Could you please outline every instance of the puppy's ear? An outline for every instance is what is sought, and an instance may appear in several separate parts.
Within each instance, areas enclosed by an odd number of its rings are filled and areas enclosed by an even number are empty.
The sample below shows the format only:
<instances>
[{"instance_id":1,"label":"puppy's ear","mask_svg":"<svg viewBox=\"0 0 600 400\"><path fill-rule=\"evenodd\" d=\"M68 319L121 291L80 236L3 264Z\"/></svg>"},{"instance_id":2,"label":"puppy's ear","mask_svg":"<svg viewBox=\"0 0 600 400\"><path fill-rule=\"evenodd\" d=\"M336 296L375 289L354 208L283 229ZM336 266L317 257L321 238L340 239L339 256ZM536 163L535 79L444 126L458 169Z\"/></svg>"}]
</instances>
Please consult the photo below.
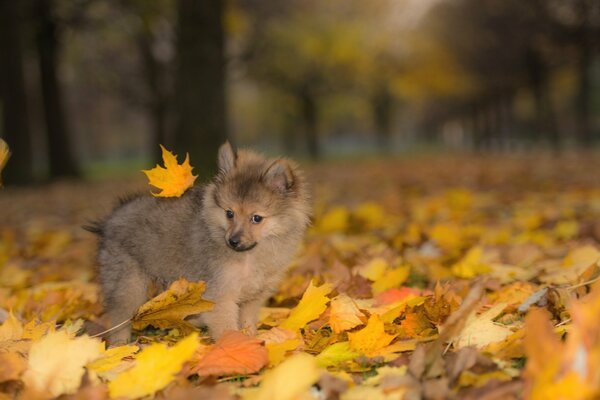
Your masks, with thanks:
<instances>
[{"instance_id":1,"label":"puppy's ear","mask_svg":"<svg viewBox=\"0 0 600 400\"><path fill-rule=\"evenodd\" d=\"M237 156L228 140L219 148L218 155L218 169L221 174L227 174L230 170L234 168Z\"/></svg>"},{"instance_id":2,"label":"puppy's ear","mask_svg":"<svg viewBox=\"0 0 600 400\"><path fill-rule=\"evenodd\" d=\"M294 175L290 164L284 159L277 159L267 169L263 175L263 182L276 191L283 193L285 193L292 189L294 182Z\"/></svg>"}]
</instances>

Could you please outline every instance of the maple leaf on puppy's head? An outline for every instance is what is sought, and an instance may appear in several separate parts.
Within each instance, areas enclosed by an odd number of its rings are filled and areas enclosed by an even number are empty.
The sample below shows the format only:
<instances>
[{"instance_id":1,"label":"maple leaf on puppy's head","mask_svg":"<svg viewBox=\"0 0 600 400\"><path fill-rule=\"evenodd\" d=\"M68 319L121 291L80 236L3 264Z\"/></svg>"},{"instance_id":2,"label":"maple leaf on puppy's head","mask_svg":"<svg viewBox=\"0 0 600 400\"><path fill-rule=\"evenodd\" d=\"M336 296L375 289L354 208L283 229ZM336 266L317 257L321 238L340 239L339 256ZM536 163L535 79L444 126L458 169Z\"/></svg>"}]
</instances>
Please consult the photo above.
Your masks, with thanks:
<instances>
[{"instance_id":1,"label":"maple leaf on puppy's head","mask_svg":"<svg viewBox=\"0 0 600 400\"><path fill-rule=\"evenodd\" d=\"M149 179L149 184L162 190L160 193L151 193L157 197L179 197L189 188L193 185L197 177L192 174L192 168L189 162L189 154L186 154L186 158L182 164L177 164L177 157L172 153L167 150L164 146L161 145L164 168L158 165L154 168L150 170L142 170Z\"/></svg>"}]
</instances>

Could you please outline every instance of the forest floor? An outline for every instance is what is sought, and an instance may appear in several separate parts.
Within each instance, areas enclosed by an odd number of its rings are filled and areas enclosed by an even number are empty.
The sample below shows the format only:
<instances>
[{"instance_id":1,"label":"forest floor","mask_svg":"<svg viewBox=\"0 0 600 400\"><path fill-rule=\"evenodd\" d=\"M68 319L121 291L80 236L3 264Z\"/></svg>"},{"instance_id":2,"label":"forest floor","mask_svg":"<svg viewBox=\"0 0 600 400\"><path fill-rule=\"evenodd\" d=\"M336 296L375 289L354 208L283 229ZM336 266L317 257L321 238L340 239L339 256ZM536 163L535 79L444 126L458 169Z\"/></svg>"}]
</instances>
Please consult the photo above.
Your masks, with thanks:
<instances>
[{"instance_id":1,"label":"forest floor","mask_svg":"<svg viewBox=\"0 0 600 400\"><path fill-rule=\"evenodd\" d=\"M106 327L95 272L96 238L81 227L108 214L121 195L150 190L143 175L116 181L62 182L29 188L0 189L0 398L46 398L63 395L99 399L113 397L288 399L428 399L593 398L600 395L600 323L600 287L595 283L600 275L600 156L576 153L564 155L455 155L314 164L306 169L313 191L314 219L302 247L278 293L261 312L258 339L233 334L214 344L204 334L188 336L182 329L138 329L135 344L107 349L101 339L89 337ZM186 293L199 290L190 283Z\"/></svg>"}]
</instances>

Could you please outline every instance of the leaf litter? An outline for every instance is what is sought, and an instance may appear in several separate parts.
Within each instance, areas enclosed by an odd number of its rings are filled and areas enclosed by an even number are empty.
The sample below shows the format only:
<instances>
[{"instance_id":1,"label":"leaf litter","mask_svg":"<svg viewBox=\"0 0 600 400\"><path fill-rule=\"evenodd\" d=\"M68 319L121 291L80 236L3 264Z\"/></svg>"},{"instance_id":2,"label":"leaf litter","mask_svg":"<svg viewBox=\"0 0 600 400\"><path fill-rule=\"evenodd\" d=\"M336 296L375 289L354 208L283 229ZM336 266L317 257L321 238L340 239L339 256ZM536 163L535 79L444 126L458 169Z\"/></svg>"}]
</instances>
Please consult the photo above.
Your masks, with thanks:
<instances>
[{"instance_id":1,"label":"leaf litter","mask_svg":"<svg viewBox=\"0 0 600 400\"><path fill-rule=\"evenodd\" d=\"M600 397L600 333L598 319L600 312L600 189L587 171L600 165L591 155L563 156L552 160L543 157L441 157L358 163L354 166L327 164L314 166L308 171L315 188L315 220L285 282L262 312L257 336L232 331L215 343L185 320L189 315L209 310L213 305L202 298L204 283L179 281L140 308L132 322L137 342L112 348L94 335L106 329L94 274L95 241L78 227L108 208L116 195L145 187L139 180L74 184L60 183L36 189L3 188L0 197L3 223L0 227L0 398L50 398L63 395L100 398L187 398L194 396L235 399L358 398L402 399L471 398L590 399ZM188 160L174 185L163 184L163 191L177 193L194 181ZM169 152L169 163L181 167Z\"/></svg>"}]
</instances>

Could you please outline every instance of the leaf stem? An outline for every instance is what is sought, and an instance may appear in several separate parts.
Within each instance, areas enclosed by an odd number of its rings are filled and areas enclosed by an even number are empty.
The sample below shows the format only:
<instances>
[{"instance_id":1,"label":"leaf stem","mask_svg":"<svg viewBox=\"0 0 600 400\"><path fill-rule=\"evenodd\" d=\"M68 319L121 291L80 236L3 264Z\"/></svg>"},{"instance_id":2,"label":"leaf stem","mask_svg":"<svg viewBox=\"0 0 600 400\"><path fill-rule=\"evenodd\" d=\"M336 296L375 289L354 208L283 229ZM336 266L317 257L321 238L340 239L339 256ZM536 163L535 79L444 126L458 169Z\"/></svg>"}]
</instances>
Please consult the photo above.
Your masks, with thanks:
<instances>
[{"instance_id":1,"label":"leaf stem","mask_svg":"<svg viewBox=\"0 0 600 400\"><path fill-rule=\"evenodd\" d=\"M123 321L117 325L110 328L104 331L91 336L91 338L95 338L103 335L119 328L126 324L126 323L131 322L131 318L130 318Z\"/></svg>"}]
</instances>

